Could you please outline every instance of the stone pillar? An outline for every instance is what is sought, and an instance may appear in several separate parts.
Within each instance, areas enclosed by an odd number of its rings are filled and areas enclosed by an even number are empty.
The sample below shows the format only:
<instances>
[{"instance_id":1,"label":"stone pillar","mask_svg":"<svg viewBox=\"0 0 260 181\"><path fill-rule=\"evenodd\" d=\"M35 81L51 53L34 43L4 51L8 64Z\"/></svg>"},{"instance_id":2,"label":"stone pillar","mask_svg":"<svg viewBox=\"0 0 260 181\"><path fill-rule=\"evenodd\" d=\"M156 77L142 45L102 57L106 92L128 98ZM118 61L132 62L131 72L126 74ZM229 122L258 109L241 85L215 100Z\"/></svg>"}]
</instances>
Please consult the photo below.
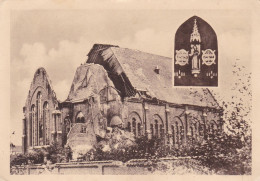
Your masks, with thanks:
<instances>
[{"instance_id":1,"label":"stone pillar","mask_svg":"<svg viewBox=\"0 0 260 181\"><path fill-rule=\"evenodd\" d=\"M52 139L53 142L57 141L60 144L62 144L62 136L61 121L61 112L58 110L56 110L52 112L53 122L52 120L53 124Z\"/></svg>"},{"instance_id":2,"label":"stone pillar","mask_svg":"<svg viewBox=\"0 0 260 181\"><path fill-rule=\"evenodd\" d=\"M149 109L146 103L144 101L143 104L144 120L143 118L144 122L145 135L148 139L149 138L149 134L150 130L148 128L149 120L147 123L147 112Z\"/></svg>"},{"instance_id":3,"label":"stone pillar","mask_svg":"<svg viewBox=\"0 0 260 181\"><path fill-rule=\"evenodd\" d=\"M26 131L26 125L27 127L26 122L26 118L24 118L23 121L23 128L22 143L22 152L25 153L26 153L27 147L27 143L26 138L27 140Z\"/></svg>"},{"instance_id":4,"label":"stone pillar","mask_svg":"<svg viewBox=\"0 0 260 181\"><path fill-rule=\"evenodd\" d=\"M189 124L188 119L188 115L191 113L188 111L188 107L186 105L185 110L185 116L184 114L185 118L185 130L184 137L185 141L184 141L186 145L188 145L190 137Z\"/></svg>"},{"instance_id":5,"label":"stone pillar","mask_svg":"<svg viewBox=\"0 0 260 181\"><path fill-rule=\"evenodd\" d=\"M165 121L166 119L165 134L165 140L167 141L165 141L168 146L170 143L169 127L169 112L170 114L169 106L167 103L165 106L165 119L166 117Z\"/></svg>"},{"instance_id":6,"label":"stone pillar","mask_svg":"<svg viewBox=\"0 0 260 181\"><path fill-rule=\"evenodd\" d=\"M207 122L207 114L205 110L203 113L203 117L202 115L203 119L204 127L204 139L208 139L206 138L208 137L206 124Z\"/></svg>"},{"instance_id":7,"label":"stone pillar","mask_svg":"<svg viewBox=\"0 0 260 181\"><path fill-rule=\"evenodd\" d=\"M62 121L61 117L61 113L60 111L57 115L58 119L57 122L58 126L57 131L57 142L60 144L62 144L62 128L61 119Z\"/></svg>"},{"instance_id":8,"label":"stone pillar","mask_svg":"<svg viewBox=\"0 0 260 181\"><path fill-rule=\"evenodd\" d=\"M52 114L52 124L51 139L51 143L56 141L57 132L56 127L56 115L54 111Z\"/></svg>"}]
</instances>

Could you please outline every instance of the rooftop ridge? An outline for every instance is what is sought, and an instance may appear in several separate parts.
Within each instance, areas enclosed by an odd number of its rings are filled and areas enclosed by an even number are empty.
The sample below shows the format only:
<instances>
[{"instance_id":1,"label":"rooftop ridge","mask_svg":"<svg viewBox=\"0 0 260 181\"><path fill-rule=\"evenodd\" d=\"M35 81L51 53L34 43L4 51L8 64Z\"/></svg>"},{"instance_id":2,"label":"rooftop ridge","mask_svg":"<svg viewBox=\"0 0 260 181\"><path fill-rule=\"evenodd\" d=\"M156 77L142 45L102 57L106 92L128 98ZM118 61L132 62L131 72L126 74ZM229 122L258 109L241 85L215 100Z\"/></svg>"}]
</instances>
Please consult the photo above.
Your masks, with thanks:
<instances>
[{"instance_id":1,"label":"rooftop ridge","mask_svg":"<svg viewBox=\"0 0 260 181\"><path fill-rule=\"evenodd\" d=\"M114 49L122 49L134 51L139 52L145 54L149 54L153 56L161 57L169 59L173 60L172 59L172 58L166 56L155 54L149 52L145 52L140 50L128 48L121 47L117 46L119 47L114 46L113 47L109 47L109 48Z\"/></svg>"}]
</instances>

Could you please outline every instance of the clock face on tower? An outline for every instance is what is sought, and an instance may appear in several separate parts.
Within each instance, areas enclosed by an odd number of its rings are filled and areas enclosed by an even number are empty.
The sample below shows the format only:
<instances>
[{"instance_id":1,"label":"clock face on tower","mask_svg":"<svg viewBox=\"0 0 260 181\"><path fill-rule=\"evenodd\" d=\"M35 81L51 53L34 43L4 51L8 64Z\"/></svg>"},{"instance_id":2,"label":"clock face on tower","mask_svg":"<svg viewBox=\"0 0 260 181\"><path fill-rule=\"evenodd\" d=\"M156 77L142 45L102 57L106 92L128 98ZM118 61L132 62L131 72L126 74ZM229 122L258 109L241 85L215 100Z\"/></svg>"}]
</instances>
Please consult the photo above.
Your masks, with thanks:
<instances>
[{"instance_id":1,"label":"clock face on tower","mask_svg":"<svg viewBox=\"0 0 260 181\"><path fill-rule=\"evenodd\" d=\"M193 16L181 25L178 29L175 35L175 44L173 62L174 60L174 86L211 86L218 87L218 54L217 37L215 32L209 24L199 17Z\"/></svg>"}]
</instances>

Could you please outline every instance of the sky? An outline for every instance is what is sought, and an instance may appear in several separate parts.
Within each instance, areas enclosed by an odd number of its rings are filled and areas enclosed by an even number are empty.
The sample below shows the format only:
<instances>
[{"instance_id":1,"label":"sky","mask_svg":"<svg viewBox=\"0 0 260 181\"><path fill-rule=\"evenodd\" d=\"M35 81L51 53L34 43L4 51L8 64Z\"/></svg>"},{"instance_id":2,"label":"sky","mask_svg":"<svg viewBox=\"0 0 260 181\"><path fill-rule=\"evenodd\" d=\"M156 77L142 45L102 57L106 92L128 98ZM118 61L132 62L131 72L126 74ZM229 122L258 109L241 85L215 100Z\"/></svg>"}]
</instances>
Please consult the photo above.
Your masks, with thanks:
<instances>
[{"instance_id":1,"label":"sky","mask_svg":"<svg viewBox=\"0 0 260 181\"><path fill-rule=\"evenodd\" d=\"M235 61L246 67L246 71L251 71L251 27L250 12L245 10L146 10L97 10L13 10L11 13L10 30L11 52L10 70L11 76L11 128L10 133L15 131L15 134L11 136L11 141L17 145L21 145L22 127L23 114L22 109L25 103L33 76L37 68L44 67L51 80L58 99L62 101L66 99L77 67L86 61L88 53L94 43L114 44L125 48L129 48L169 57L173 57L174 41L175 33L178 27L189 18L195 15L200 17L210 24L217 34L219 55L219 87L214 89L218 91L226 91L224 95L230 95L233 93L228 91L233 80L231 68Z\"/></svg>"}]
</instances>

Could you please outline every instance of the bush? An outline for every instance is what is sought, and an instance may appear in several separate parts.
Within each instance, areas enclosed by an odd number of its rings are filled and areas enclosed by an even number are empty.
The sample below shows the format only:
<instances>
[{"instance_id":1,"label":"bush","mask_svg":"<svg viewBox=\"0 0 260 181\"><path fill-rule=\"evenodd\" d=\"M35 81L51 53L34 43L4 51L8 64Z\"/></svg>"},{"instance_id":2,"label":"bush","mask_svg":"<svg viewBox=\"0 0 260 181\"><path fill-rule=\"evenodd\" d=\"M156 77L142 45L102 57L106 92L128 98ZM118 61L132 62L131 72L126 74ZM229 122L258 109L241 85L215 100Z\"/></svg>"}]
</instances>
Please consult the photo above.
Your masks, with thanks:
<instances>
[{"instance_id":1,"label":"bush","mask_svg":"<svg viewBox=\"0 0 260 181\"><path fill-rule=\"evenodd\" d=\"M39 164L43 163L44 158L44 154L41 150L37 150L35 149L30 152L25 154L11 155L10 165L11 167L17 165L25 165L30 163L35 164Z\"/></svg>"},{"instance_id":2,"label":"bush","mask_svg":"<svg viewBox=\"0 0 260 181\"><path fill-rule=\"evenodd\" d=\"M101 144L99 145L94 149L89 152L93 152L95 161L96 160L115 160L125 162L132 159L145 159L143 158L150 159L154 159L166 156L166 152L165 151L166 147L163 147L162 140L153 138L154 139L147 139L146 135L136 139L136 144L133 145L128 147L123 147L115 149L113 149L113 148L108 151L104 151L104 146ZM88 152L85 156L89 155L89 153Z\"/></svg>"},{"instance_id":3,"label":"bush","mask_svg":"<svg viewBox=\"0 0 260 181\"><path fill-rule=\"evenodd\" d=\"M228 135L223 133L222 135L210 135L208 139L198 144L191 149L190 156L200 156L195 159L200 161L202 165L204 165L218 174L238 175L251 174L251 141L247 139L247 142L242 142L240 136Z\"/></svg>"},{"instance_id":4,"label":"bush","mask_svg":"<svg viewBox=\"0 0 260 181\"><path fill-rule=\"evenodd\" d=\"M18 154L16 155L11 155L10 158L10 165L11 167L17 165L24 165L28 164L28 160L26 155L22 154Z\"/></svg>"},{"instance_id":5,"label":"bush","mask_svg":"<svg viewBox=\"0 0 260 181\"><path fill-rule=\"evenodd\" d=\"M53 163L68 162L71 158L72 152L70 148L71 147L63 147L59 144L57 142L53 142L49 147L43 148L43 149L45 153L46 158L52 162Z\"/></svg>"},{"instance_id":6,"label":"bush","mask_svg":"<svg viewBox=\"0 0 260 181\"><path fill-rule=\"evenodd\" d=\"M71 157L72 153L70 148L68 147L63 148L62 146L55 142L48 146L50 147L44 148L34 149L29 152L25 154L11 155L10 164L11 167L16 165L20 165L25 164L23 165L30 164L42 164L44 163L44 159L45 157L53 163L64 162L68 162Z\"/></svg>"}]
</instances>

